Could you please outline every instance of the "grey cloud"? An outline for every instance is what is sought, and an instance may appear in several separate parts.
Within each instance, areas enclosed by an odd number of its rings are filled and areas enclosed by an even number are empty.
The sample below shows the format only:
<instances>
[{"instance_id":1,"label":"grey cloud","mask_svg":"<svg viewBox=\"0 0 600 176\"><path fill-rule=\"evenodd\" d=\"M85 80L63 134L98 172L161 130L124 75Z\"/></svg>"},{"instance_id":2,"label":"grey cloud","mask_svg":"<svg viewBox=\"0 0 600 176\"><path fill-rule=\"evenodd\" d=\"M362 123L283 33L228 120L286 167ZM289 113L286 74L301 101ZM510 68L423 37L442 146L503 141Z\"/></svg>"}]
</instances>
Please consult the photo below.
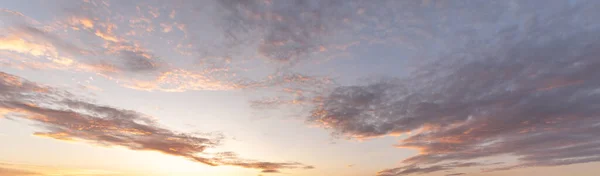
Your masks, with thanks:
<instances>
[{"instance_id":1,"label":"grey cloud","mask_svg":"<svg viewBox=\"0 0 600 176\"><path fill-rule=\"evenodd\" d=\"M455 176L464 175L467 173L454 173L450 174L445 175L447 176Z\"/></svg>"},{"instance_id":2,"label":"grey cloud","mask_svg":"<svg viewBox=\"0 0 600 176\"><path fill-rule=\"evenodd\" d=\"M202 163L214 166L221 165L228 165L261 170L271 172L286 169L304 168L308 165L297 163L264 162L239 158L232 152L216 154L206 153L204 149L217 147L220 143L222 137L218 135L200 136L193 134L176 132L162 127L150 117L138 112L101 105L74 96L68 92L37 84L6 73L0 73L0 107L3 117L21 118L37 122L45 130L34 134L61 140L80 141L110 146L120 146L135 150L149 150L186 158Z\"/></svg>"},{"instance_id":3,"label":"grey cloud","mask_svg":"<svg viewBox=\"0 0 600 176\"><path fill-rule=\"evenodd\" d=\"M142 72L155 71L159 69L160 68L160 64L159 63L155 61L156 57L153 57L153 55L139 51L130 51L124 50L119 53L122 65L121 68L124 70L128 70L132 72ZM145 53L146 54L152 57L148 58L144 57Z\"/></svg>"},{"instance_id":4,"label":"grey cloud","mask_svg":"<svg viewBox=\"0 0 600 176\"><path fill-rule=\"evenodd\" d=\"M279 171L275 170L264 170L261 172L266 173L279 173Z\"/></svg>"},{"instance_id":5,"label":"grey cloud","mask_svg":"<svg viewBox=\"0 0 600 176\"><path fill-rule=\"evenodd\" d=\"M486 36L490 36L500 28L508 32L515 29L515 25L508 25L498 22L502 20L526 21L528 10L536 7L539 2L547 2L545 6L552 7L569 5L564 1L529 1L525 2L505 1L491 3L482 1L352 1L327 0L323 1L265 1L255 0L249 1L227 0L218 2L218 7L224 9L218 13L217 24L223 28L223 32L239 44L248 44L244 40L259 41L257 51L269 59L286 63L293 63L299 60L311 57L311 53L333 48L335 44L345 44L356 42L370 43L379 41L390 42L395 45L401 45L431 53L436 53L460 47L470 43L484 44L495 38ZM479 40L468 40L467 38L477 36ZM347 42L344 38L354 39Z\"/></svg>"},{"instance_id":6,"label":"grey cloud","mask_svg":"<svg viewBox=\"0 0 600 176\"><path fill-rule=\"evenodd\" d=\"M322 76L312 76L298 73L288 72L276 72L268 76L264 79L256 81L252 80L243 80L238 83L245 88L258 89L262 88L283 87L293 88L304 87L304 89L321 89L332 83L332 81L330 78Z\"/></svg>"},{"instance_id":7,"label":"grey cloud","mask_svg":"<svg viewBox=\"0 0 600 176\"><path fill-rule=\"evenodd\" d=\"M159 72L162 65L156 56L154 56L151 52L142 50L142 49L127 42L120 42L111 44L116 51L107 51L99 46L93 46L93 44L89 50L83 48L84 44L76 45L53 34L29 25L20 25L11 32L30 37L38 42L46 42L57 48L61 55L65 55L77 59L76 61L89 67L108 66L118 69L117 71L122 71L131 73L144 72L149 72L153 71L157 73ZM84 59L80 59L83 55Z\"/></svg>"},{"instance_id":8,"label":"grey cloud","mask_svg":"<svg viewBox=\"0 0 600 176\"><path fill-rule=\"evenodd\" d=\"M421 167L414 165L410 165L402 167L391 169L385 170L378 172L378 176L394 176L399 175L420 174L424 174L429 173L446 170L449 170L456 167L467 167L483 165L480 163L476 163L472 162L462 163L454 162L452 163L444 164L426 167ZM458 174L456 175L460 175L462 174Z\"/></svg>"},{"instance_id":9,"label":"grey cloud","mask_svg":"<svg viewBox=\"0 0 600 176\"><path fill-rule=\"evenodd\" d=\"M265 1L254 0L250 1L227 0L217 2L224 10L222 20L219 21L220 25L224 27L224 32L234 39L247 34L253 35L260 34L260 43L257 49L261 54L271 59L279 61L288 62L296 60L310 52L317 51L322 43L321 39L327 35L333 33L332 28L342 24L343 18L354 14L356 2L342 1Z\"/></svg>"},{"instance_id":10,"label":"grey cloud","mask_svg":"<svg viewBox=\"0 0 600 176\"><path fill-rule=\"evenodd\" d=\"M420 168L422 167L410 166L406 166L406 167L390 169L389 170L385 170L378 172L378 176L392 176L396 175L413 174L423 174L428 173L445 170L449 169L442 166L435 166Z\"/></svg>"},{"instance_id":11,"label":"grey cloud","mask_svg":"<svg viewBox=\"0 0 600 176\"><path fill-rule=\"evenodd\" d=\"M450 53L405 78L381 80L354 86L343 86L336 88L324 98L324 102L316 104L308 120L312 123L317 123L329 128L336 134L357 138L366 138L408 132L415 132L399 143L397 147L418 149L420 153L403 161L403 166L382 171L380 175L390 176L432 172L482 165L458 164L448 164L448 162L466 162L494 156L512 156L520 161L514 165L498 167L489 171L525 167L566 165L600 161L599 149L600 117L600 98L598 89L600 82L596 79L599 75L600 27L578 20L583 14L599 16L598 12L591 12L591 6L598 4L589 2L567 7L550 14L540 14L534 24L527 24L527 30L513 30L499 31L494 42L484 45L469 45L468 49Z\"/></svg>"},{"instance_id":12,"label":"grey cloud","mask_svg":"<svg viewBox=\"0 0 600 176\"><path fill-rule=\"evenodd\" d=\"M334 84L331 78L320 76L311 76L303 74L286 72L278 72L278 73L270 75L266 79L258 81L246 81L248 82L238 83L248 90L256 90L261 91L268 90L271 95L251 100L250 105L253 109L265 110L281 108L294 108L303 107L310 108L312 104L322 101L320 95L332 85Z\"/></svg>"},{"instance_id":13,"label":"grey cloud","mask_svg":"<svg viewBox=\"0 0 600 176\"><path fill-rule=\"evenodd\" d=\"M67 53L71 55L85 54L89 54L92 52L91 51L75 45L69 42L62 39L58 36L49 33L32 26L28 25L22 25L15 29L19 32L22 32L26 34L31 35L35 37L43 40L49 43L58 48L62 51Z\"/></svg>"},{"instance_id":14,"label":"grey cloud","mask_svg":"<svg viewBox=\"0 0 600 176\"><path fill-rule=\"evenodd\" d=\"M143 47L139 42L117 39L113 41L103 41L104 45L100 45L97 41L87 41L88 37L98 39L93 30L80 30L79 32L84 34L81 41L77 41L80 37L63 37L54 30L44 30L35 25L23 24L11 27L6 36L1 36L3 46L2 59L2 65L18 68L43 69L53 69L96 73L113 80L118 80L125 87L144 90L179 91L213 89L231 89L237 86L231 81L226 80L230 79L227 69L221 69L214 66L208 66L203 69L187 69L164 61L151 50ZM105 32L107 36L113 33Z\"/></svg>"}]
</instances>

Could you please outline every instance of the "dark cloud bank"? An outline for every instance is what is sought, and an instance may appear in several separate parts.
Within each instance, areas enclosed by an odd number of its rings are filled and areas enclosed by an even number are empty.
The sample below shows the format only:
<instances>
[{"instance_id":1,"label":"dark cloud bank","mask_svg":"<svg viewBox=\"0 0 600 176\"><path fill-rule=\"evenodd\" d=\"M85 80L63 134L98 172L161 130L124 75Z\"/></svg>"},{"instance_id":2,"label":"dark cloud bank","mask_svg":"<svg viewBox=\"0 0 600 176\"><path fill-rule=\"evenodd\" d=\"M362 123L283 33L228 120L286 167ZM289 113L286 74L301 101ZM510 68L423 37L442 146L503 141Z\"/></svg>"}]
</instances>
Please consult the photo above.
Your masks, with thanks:
<instances>
[{"instance_id":1,"label":"dark cloud bank","mask_svg":"<svg viewBox=\"0 0 600 176\"><path fill-rule=\"evenodd\" d=\"M261 170L266 173L278 172L282 169L310 169L313 167L295 162L267 162L243 159L231 152L217 153L208 153L204 151L208 148L213 148L219 146L221 137L217 135L210 135L200 136L195 134L181 133L162 127L150 117L138 112L101 105L79 98L68 92L30 82L19 77L0 72L0 115L7 118L16 118L25 119L37 122L44 131L36 132L35 135L62 140L68 140L83 141L100 145L125 147L134 150L147 150L156 151L171 155L183 157L212 166L225 165L236 166Z\"/></svg>"},{"instance_id":2,"label":"dark cloud bank","mask_svg":"<svg viewBox=\"0 0 600 176\"><path fill-rule=\"evenodd\" d=\"M484 171L504 170L525 167L558 166L600 161L600 71L600 27L584 22L586 17L599 15L591 10L598 4L590 2L558 9L552 14L533 16L529 23L498 31L493 39L484 44L472 44L469 49L448 53L405 78L383 79L359 85L338 87L323 98L323 102L316 105L307 121L329 127L335 134L356 138L366 138L410 132L396 147L418 149L420 153L403 161L400 167L379 171L379 176L394 176L429 173L460 168L480 166L490 167ZM505 157L518 159L516 163L507 164L479 162L490 157Z\"/></svg>"}]
</instances>

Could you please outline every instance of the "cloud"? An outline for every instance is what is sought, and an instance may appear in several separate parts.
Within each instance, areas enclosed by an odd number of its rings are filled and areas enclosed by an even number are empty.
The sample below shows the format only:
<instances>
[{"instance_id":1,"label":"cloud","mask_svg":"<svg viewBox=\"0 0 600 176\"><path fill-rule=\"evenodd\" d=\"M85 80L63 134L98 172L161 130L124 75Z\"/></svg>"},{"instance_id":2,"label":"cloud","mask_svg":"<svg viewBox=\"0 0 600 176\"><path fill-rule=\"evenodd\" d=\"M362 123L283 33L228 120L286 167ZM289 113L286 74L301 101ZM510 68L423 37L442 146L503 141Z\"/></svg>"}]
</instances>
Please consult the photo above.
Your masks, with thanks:
<instances>
[{"instance_id":1,"label":"cloud","mask_svg":"<svg viewBox=\"0 0 600 176\"><path fill-rule=\"evenodd\" d=\"M41 175L41 174L24 170L20 170L16 169L6 168L0 167L0 175L7 176L37 176Z\"/></svg>"},{"instance_id":2,"label":"cloud","mask_svg":"<svg viewBox=\"0 0 600 176\"><path fill-rule=\"evenodd\" d=\"M119 66L120 70L126 70L132 72L148 72L157 70L161 67L160 66L152 55L149 54L141 51L137 51L121 50L118 55L120 56L121 63L120 65L122 66Z\"/></svg>"},{"instance_id":3,"label":"cloud","mask_svg":"<svg viewBox=\"0 0 600 176\"><path fill-rule=\"evenodd\" d=\"M123 84L126 87L139 90L150 91L156 90L160 91L171 92L181 92L191 90L228 90L241 89L240 85L231 82L219 80L211 77L205 72L192 71L180 69L175 69L167 71L161 72L157 77L151 80L135 80L127 81Z\"/></svg>"},{"instance_id":4,"label":"cloud","mask_svg":"<svg viewBox=\"0 0 600 176\"><path fill-rule=\"evenodd\" d=\"M198 65L194 63L174 64L173 59L169 62L162 60L160 55L156 54L145 42L147 37L142 39L137 36L129 36L125 34L129 26L124 26L121 20L111 20L111 17L128 19L124 22L134 20L137 16L127 13L121 14L107 13L96 5L109 7L107 3L79 2L65 9L61 9L63 16L57 15L56 20L42 24L31 22L28 17L18 12L2 9L1 19L15 21L14 23L7 23L2 30L4 35L0 35L0 63L5 66L24 69L74 71L97 74L120 84L125 87L142 90L178 92L192 90L228 90L238 87L232 80L227 68L206 64ZM174 36L164 36L170 41L153 46L168 47ZM174 23L179 28L186 25ZM110 8L109 11L117 11L120 9ZM144 21L151 25L153 21ZM57 6L66 6L64 3Z\"/></svg>"},{"instance_id":5,"label":"cloud","mask_svg":"<svg viewBox=\"0 0 600 176\"><path fill-rule=\"evenodd\" d=\"M214 68L208 68L204 70L193 70L178 68L161 60L152 52L135 42L124 40L117 41L104 45L76 44L58 36L49 31L45 31L29 25L22 25L9 29L7 35L0 36L1 61L4 65L19 68L29 68L45 70L51 69L56 70L64 70L93 73L103 76L111 80L115 80L121 83L126 87L137 89L177 92L191 90L211 90L232 89L236 87L235 83L228 81L222 81L213 75L227 71ZM102 25L88 25L91 28Z\"/></svg>"},{"instance_id":6,"label":"cloud","mask_svg":"<svg viewBox=\"0 0 600 176\"><path fill-rule=\"evenodd\" d=\"M95 35L107 41L114 42L119 42L119 39L115 36L109 33L103 32L99 30L95 32Z\"/></svg>"},{"instance_id":7,"label":"cloud","mask_svg":"<svg viewBox=\"0 0 600 176\"><path fill-rule=\"evenodd\" d=\"M246 58L258 54L285 67L307 58L330 58L340 54L334 51L342 51L357 45L364 46L381 41L393 41L394 46L400 43L415 48L434 46L435 50L422 53L436 53L439 48L463 44L466 34L485 36L497 26L488 25L502 16L510 3L446 3L439 1L426 3L418 1L379 1L375 2L335 0L327 1L269 1L255 0L250 1L228 0L224 1L197 1L126 3L115 2L111 5L105 2L86 1L57 5L60 9L55 21L37 24L22 21L15 30L33 36L27 41L30 46L41 45L50 51L39 51L34 53L56 52L62 57L54 60L64 65L42 62L31 62L23 63L9 57L11 62L8 66L22 67L74 70L91 73L98 73L124 83L125 87L159 91L213 90L217 87L244 87L234 83L239 78L231 75L252 75L256 72L237 72L232 67L244 64ZM220 86L176 85L185 81L156 82L160 77L180 70L202 74L202 83L224 84ZM2 19L21 20L23 14L16 12L7 12L14 15ZM188 57L206 62L187 63ZM470 24L457 23L457 20L474 22ZM432 16L453 17L437 19ZM155 28L170 31L165 33ZM219 60L214 57L229 59ZM245 67L238 70L249 70ZM71 63L69 67L62 66ZM209 18L196 18L200 16ZM330 53L317 55L324 52Z\"/></svg>"},{"instance_id":8,"label":"cloud","mask_svg":"<svg viewBox=\"0 0 600 176\"><path fill-rule=\"evenodd\" d=\"M71 25L78 25L84 28L89 29L93 29L94 25L94 21L91 19L83 17L77 17L73 16L75 17L71 17L69 22L70 22Z\"/></svg>"},{"instance_id":9,"label":"cloud","mask_svg":"<svg viewBox=\"0 0 600 176\"><path fill-rule=\"evenodd\" d=\"M220 143L221 135L215 135L201 136L193 134L176 132L160 126L153 118L138 112L101 105L77 97L69 92L40 85L6 73L0 73L0 111L4 117L19 118L35 121L42 127L43 131L37 132L33 135L61 140L74 141L80 141L99 145L124 147L134 150L147 150L156 151L166 154L183 157L198 162L213 166L222 165L229 165L262 170L268 172L277 171L281 169L290 169L303 168L308 166L294 162L264 162L239 158L236 154L230 152L213 154L205 152L206 149L217 147Z\"/></svg>"},{"instance_id":10,"label":"cloud","mask_svg":"<svg viewBox=\"0 0 600 176\"><path fill-rule=\"evenodd\" d=\"M11 30L8 35L0 36L0 50L10 51L11 52L29 55L39 58L37 61L24 61L34 67L39 66L58 69L58 68L72 65L74 62L70 55L61 53L61 51L67 51L75 53L82 53L86 51L69 44L51 35L47 35L41 30L27 26L21 26ZM10 56L3 55L3 59L13 59L18 60L19 58L10 57Z\"/></svg>"},{"instance_id":11,"label":"cloud","mask_svg":"<svg viewBox=\"0 0 600 176\"><path fill-rule=\"evenodd\" d=\"M464 175L467 173L454 173L450 174L445 175L447 176L455 176Z\"/></svg>"},{"instance_id":12,"label":"cloud","mask_svg":"<svg viewBox=\"0 0 600 176\"><path fill-rule=\"evenodd\" d=\"M341 29L344 18L349 18L354 15L357 3L344 1L267 1L255 0L249 1L228 0L224 1L217 1L219 5L218 7L223 9L221 13L221 19L216 23L223 28L225 34L233 40L244 40L246 35L255 36L259 36L260 42L256 49L261 55L274 61L286 63L294 62L307 56L311 53L320 51L325 43L324 39L329 35L334 34L334 29Z\"/></svg>"},{"instance_id":13,"label":"cloud","mask_svg":"<svg viewBox=\"0 0 600 176\"><path fill-rule=\"evenodd\" d=\"M539 20L533 24L528 24L528 30L499 31L494 42L487 45L470 45L467 50L461 50L446 55L406 77L391 79L372 80L361 85L337 87L323 98L322 103L316 103L307 121L331 129L334 134L359 139L364 139L386 135L407 134L407 138L400 141L395 147L417 149L420 153L402 161L402 166L381 171L379 175L394 176L433 172L464 167L488 166L476 160L493 157L509 157L518 159L516 163L505 166L495 166L487 171L510 169L525 167L556 166L600 161L600 138L596 134L600 132L600 99L599 82L596 78L600 76L598 57L600 53L600 27L571 21L590 9L580 5L559 10L555 15L561 15L561 20L539 15Z\"/></svg>"},{"instance_id":14,"label":"cloud","mask_svg":"<svg viewBox=\"0 0 600 176\"><path fill-rule=\"evenodd\" d=\"M453 162L455 163L451 163L442 165L438 165L426 167L419 167L414 165L410 165L402 167L391 169L385 170L378 172L378 176L393 176L400 175L419 174L423 174L435 172L439 171L448 170L457 167L467 167L480 165L482 164L469 162L470 163L461 163Z\"/></svg>"},{"instance_id":15,"label":"cloud","mask_svg":"<svg viewBox=\"0 0 600 176\"><path fill-rule=\"evenodd\" d=\"M531 8L536 2L505 2L491 3L474 1L451 3L443 1L379 1L329 0L323 1L315 0L299 1L228 0L217 1L219 9L216 22L226 36L237 44L247 46L250 41L257 41L256 50L260 55L277 63L293 64L301 60L305 60L312 57L316 53L332 50L343 50L358 43L362 46L368 46L372 44L390 44L396 46L400 46L429 53L420 54L425 55L461 46L472 41L464 40L472 35L487 36L499 26L493 26L497 21L512 17L507 13L524 13L522 9ZM552 2L547 4L557 5L562 3ZM321 54L313 58L324 58Z\"/></svg>"},{"instance_id":16,"label":"cloud","mask_svg":"<svg viewBox=\"0 0 600 176\"><path fill-rule=\"evenodd\" d=\"M17 34L29 37L33 40L38 40L47 43L52 46L58 48L60 51L71 54L85 54L91 51L86 50L60 38L60 37L39 29L32 26L26 25L20 25L15 29Z\"/></svg>"},{"instance_id":17,"label":"cloud","mask_svg":"<svg viewBox=\"0 0 600 176\"><path fill-rule=\"evenodd\" d=\"M332 129L334 134L360 139L408 133L408 138L401 141L396 147L420 150L419 155L403 160L403 166L382 171L383 175L399 175L430 172L485 165L471 160L506 155L519 158L520 164L495 168L491 170L511 169L520 167L564 165L599 161L598 138L592 135L598 133L598 83L594 78L598 77L598 27L592 17L598 17L593 1L508 1L493 3L470 1L451 3L444 1L382 1L376 2L342 1L250 1L227 0L218 2L216 20L226 36L235 44L244 46L277 63L294 63L318 52L326 52L336 48L344 50L354 45L392 41L412 49L422 49L424 55L442 57L406 78L373 80L364 84L334 87L329 93L329 86L336 86L330 79L280 71L260 81L232 81L212 74L229 74L229 58L216 61L224 63L222 67L203 63L204 69L185 69L162 61L158 53L165 53L162 47L157 53L138 40L158 34L153 30L163 28L158 40L167 44L176 43L177 49L193 49L195 44L214 42L203 30L212 26L197 21L201 15L186 13L211 3L195 4L193 0L176 3L187 8L170 11L168 24L157 21L168 14L149 6L147 13L136 6L137 17L107 4L90 3L65 18L66 26L19 24L0 38L2 65L69 70L100 74L129 88L148 91L227 90L235 89L272 88L291 96L285 96L251 102L253 107L268 108L284 105L315 105L307 121ZM203 149L218 146L219 139L177 133L159 126L138 113L71 98L70 93L23 81L19 78L4 74L2 88L2 115L30 119L43 124L46 131L35 135L65 140L82 140L102 145L117 145L136 150L152 150L183 157L212 165L231 165L260 169L266 173L285 168L303 168L299 163L274 163L240 159L232 153L205 154ZM1 10L20 19L25 15L18 12ZM350 41L335 41L344 35L352 36ZM189 36L193 31L201 31L196 38ZM191 16L187 24L179 20ZM230 48L217 48L229 54ZM168 146L163 140L175 140ZM61 30L69 31L66 38ZM546 8L538 8L542 2ZM21 55L34 56L25 59ZM245 44L255 42L257 46Z\"/></svg>"},{"instance_id":18,"label":"cloud","mask_svg":"<svg viewBox=\"0 0 600 176\"><path fill-rule=\"evenodd\" d=\"M34 56L38 56L42 55L46 53L50 54L54 54L56 52L54 48L48 48L42 45L38 45L33 43L30 43L22 39L18 38L14 36L5 36L0 39L2 41L0 45L0 49L5 50L14 51L20 53L29 53Z\"/></svg>"},{"instance_id":19,"label":"cloud","mask_svg":"<svg viewBox=\"0 0 600 176\"><path fill-rule=\"evenodd\" d=\"M288 66L310 57L321 58L330 58L353 46L381 41L404 39L404 43L426 46L431 46L434 31L443 32L447 31L455 32L454 27L468 28L458 24L451 20L439 20L440 26L443 30L434 30L431 24L426 22L429 13L417 13L413 11L431 12L438 16L456 16L456 12L463 10L469 12L456 18L479 22L487 22L493 19L493 15L472 15L485 10L464 10L470 8L459 5L454 6L436 2L431 2L444 10L437 11L417 1L381 1L373 2L332 0L334 1L248 1L228 0L211 2L185 1L174 3L151 2L143 3L124 3L117 5L90 1L56 5L69 7L61 10L56 20L43 25L21 22L14 30L32 37L26 41L32 45L40 45L63 57L54 60L64 65L35 61L24 63L10 57L6 57L10 62L7 66L71 70L100 74L112 80L125 83L126 87L145 90L164 91L215 90L245 87L247 85L235 85L240 76L255 74L248 72L235 72L241 70L249 70L245 67L235 71L232 67L248 62L242 58L257 54L277 63L284 63L280 72L290 71ZM192 73L204 81L190 85L176 85L186 81L159 82L163 76L182 71ZM496 10L496 6L479 3L474 5ZM188 63L184 61L191 56L202 63ZM194 18L198 16L215 16L209 20ZM182 55L170 55L171 48ZM167 29L168 34L153 29ZM331 54L315 55L325 51ZM485 13L499 14L490 10ZM135 9L134 13L124 9ZM216 25L205 24L213 21ZM452 39L452 44L460 41ZM198 86L205 83L211 86ZM256 53L247 53L248 49ZM446 41L441 39L434 42ZM219 60L214 58L228 58ZM7 17L6 19L19 20Z\"/></svg>"},{"instance_id":20,"label":"cloud","mask_svg":"<svg viewBox=\"0 0 600 176\"><path fill-rule=\"evenodd\" d=\"M267 76L267 78L259 81L253 81L238 83L245 90L269 92L266 94L262 94L261 97L250 100L250 107L259 110L266 110L284 108L310 108L313 104L320 103L322 93L335 83L330 78L323 76L311 76L303 74L286 72L278 72L278 73Z\"/></svg>"}]
</instances>

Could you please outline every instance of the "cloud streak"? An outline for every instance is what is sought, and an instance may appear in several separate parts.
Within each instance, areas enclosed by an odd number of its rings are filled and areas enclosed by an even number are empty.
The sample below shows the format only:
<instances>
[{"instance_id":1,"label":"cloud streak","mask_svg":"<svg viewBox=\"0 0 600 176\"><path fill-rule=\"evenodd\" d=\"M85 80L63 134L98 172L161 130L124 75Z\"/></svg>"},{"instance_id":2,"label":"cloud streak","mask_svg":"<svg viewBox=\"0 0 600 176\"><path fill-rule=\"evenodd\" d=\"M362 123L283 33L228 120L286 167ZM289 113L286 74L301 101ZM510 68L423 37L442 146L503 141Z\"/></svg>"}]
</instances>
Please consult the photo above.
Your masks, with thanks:
<instances>
[{"instance_id":1,"label":"cloud streak","mask_svg":"<svg viewBox=\"0 0 600 176\"><path fill-rule=\"evenodd\" d=\"M175 92L190 90L209 90L234 89L236 85L231 82L218 80L210 75L213 71L197 71L171 67L147 50L138 45L126 42L110 43L107 48L95 48L91 50L80 48L50 33L31 26L22 26L12 30L8 35L0 38L0 49L17 54L3 53L2 58L7 66L23 68L66 70L95 73L113 80L118 80L126 87L149 91L153 90Z\"/></svg>"},{"instance_id":2,"label":"cloud streak","mask_svg":"<svg viewBox=\"0 0 600 176\"><path fill-rule=\"evenodd\" d=\"M0 174L4 175L5 176L37 176L41 175L41 174L33 172L22 170L14 169L10 168L6 168L0 167Z\"/></svg>"},{"instance_id":3,"label":"cloud streak","mask_svg":"<svg viewBox=\"0 0 600 176\"><path fill-rule=\"evenodd\" d=\"M82 141L99 145L124 147L134 150L149 150L186 158L212 166L229 165L261 170L265 172L277 172L281 169L287 169L306 168L311 167L295 162L266 162L243 159L231 152L211 154L206 152L205 149L217 147L220 143L221 136L217 135L201 136L193 134L176 132L162 127L150 117L141 113L97 104L77 98L68 92L40 85L6 73L0 73L0 111L4 117L25 119L37 122L44 131L37 132L33 135L61 140L74 141Z\"/></svg>"}]
</instances>

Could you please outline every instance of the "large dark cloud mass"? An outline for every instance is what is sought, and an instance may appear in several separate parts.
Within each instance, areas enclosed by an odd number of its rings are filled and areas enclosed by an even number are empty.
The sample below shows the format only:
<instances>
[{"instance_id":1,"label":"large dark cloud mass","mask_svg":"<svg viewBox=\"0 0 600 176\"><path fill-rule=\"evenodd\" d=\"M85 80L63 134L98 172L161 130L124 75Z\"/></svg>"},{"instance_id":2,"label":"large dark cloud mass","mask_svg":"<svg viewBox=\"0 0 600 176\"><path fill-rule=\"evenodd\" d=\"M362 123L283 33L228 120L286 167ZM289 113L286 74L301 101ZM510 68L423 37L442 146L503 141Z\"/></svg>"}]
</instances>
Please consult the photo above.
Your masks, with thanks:
<instances>
[{"instance_id":1,"label":"large dark cloud mass","mask_svg":"<svg viewBox=\"0 0 600 176\"><path fill-rule=\"evenodd\" d=\"M37 84L6 73L0 72L0 116L11 118L20 118L35 121L45 130L34 134L61 140L84 141L101 145L126 147L133 150L149 150L156 151L171 155L184 157L199 162L213 166L222 165L229 165L262 170L264 172L277 172L281 169L306 168L312 167L295 162L284 163L256 161L239 158L235 153L228 152L212 154L204 151L208 148L213 148L219 145L221 137L217 135L200 136L193 134L176 132L162 127L150 117L138 112L101 105L79 98L68 92Z\"/></svg>"},{"instance_id":2,"label":"large dark cloud mass","mask_svg":"<svg viewBox=\"0 0 600 176\"><path fill-rule=\"evenodd\" d=\"M469 49L450 53L405 78L379 80L362 85L337 87L313 110L309 121L318 123L332 129L334 133L355 138L367 138L393 134L412 132L396 146L402 148L412 148L421 151L418 155L403 160L403 166L378 172L383 176L394 176L433 172L457 168L490 165L477 160L492 157L512 157L519 161L515 164L491 167L490 171L525 167L566 165L600 161L600 80L600 28L586 21L584 16L599 16L592 10L596 2L559 9L554 14L534 16L525 29L520 25L498 32L495 39L486 44L472 45Z\"/></svg>"}]
</instances>

